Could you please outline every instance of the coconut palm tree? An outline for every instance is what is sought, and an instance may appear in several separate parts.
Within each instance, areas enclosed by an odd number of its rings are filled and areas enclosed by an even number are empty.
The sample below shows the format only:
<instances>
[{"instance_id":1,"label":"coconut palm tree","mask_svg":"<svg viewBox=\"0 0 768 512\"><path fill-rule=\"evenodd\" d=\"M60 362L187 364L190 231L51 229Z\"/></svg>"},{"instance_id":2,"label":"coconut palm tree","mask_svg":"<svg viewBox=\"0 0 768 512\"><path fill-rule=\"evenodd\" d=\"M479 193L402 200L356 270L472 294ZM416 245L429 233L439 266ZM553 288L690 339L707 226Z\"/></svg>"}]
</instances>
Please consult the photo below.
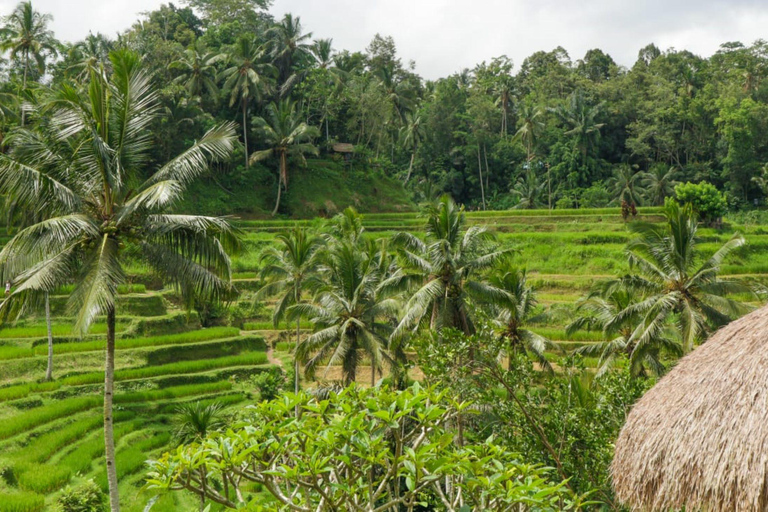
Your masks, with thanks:
<instances>
[{"instance_id":1,"label":"coconut palm tree","mask_svg":"<svg viewBox=\"0 0 768 512\"><path fill-rule=\"evenodd\" d=\"M646 194L651 204L655 206L659 206L663 205L666 198L674 196L674 188L679 182L674 179L676 175L676 167L670 167L668 168L660 165L656 165L643 177L642 184L646 190Z\"/></svg>"},{"instance_id":2,"label":"coconut palm tree","mask_svg":"<svg viewBox=\"0 0 768 512\"><path fill-rule=\"evenodd\" d=\"M293 157L299 158L302 164L306 165L305 154L318 155L318 149L311 141L319 135L319 130L302 121L294 103L288 100L283 100L276 104L267 105L265 117L259 117L254 120L254 124L264 144L268 146L268 149L257 151L251 156L251 161L259 161L274 157L278 159L279 165L278 191L276 203L272 215L276 214L279 208L282 188L288 189L288 158Z\"/></svg>"},{"instance_id":3,"label":"coconut palm tree","mask_svg":"<svg viewBox=\"0 0 768 512\"><path fill-rule=\"evenodd\" d=\"M548 339L526 328L529 324L543 319L545 315L536 313L537 302L534 289L527 283L526 271L504 266L492 273L488 281L489 285L495 289L493 294L488 294L491 299L488 305L493 315L493 322L500 334L501 338L505 340L507 354L510 358L515 351L530 352L538 361L542 368L551 372L552 368L545 355L546 350L559 349L557 345Z\"/></svg>"},{"instance_id":4,"label":"coconut palm tree","mask_svg":"<svg viewBox=\"0 0 768 512\"><path fill-rule=\"evenodd\" d=\"M520 122L520 126L515 134L515 138L523 143L526 149L527 157L527 162L531 162L535 155L536 144L541 133L544 128L544 113L541 109L528 104L522 104L519 115Z\"/></svg>"},{"instance_id":5,"label":"coconut palm tree","mask_svg":"<svg viewBox=\"0 0 768 512\"><path fill-rule=\"evenodd\" d=\"M170 68L179 70L182 74L174 80L175 82L182 83L189 93L195 96L202 96L204 90L213 98L218 97L218 87L216 84L216 64L226 59L226 54L206 51L199 39L193 47L188 48L182 57L170 64Z\"/></svg>"},{"instance_id":6,"label":"coconut palm tree","mask_svg":"<svg viewBox=\"0 0 768 512\"><path fill-rule=\"evenodd\" d=\"M78 333L85 333L100 315L107 319L104 401L104 425L106 464L111 510L119 511L112 417L117 287L126 281L124 265L129 253L177 287L184 298L225 296L230 290L230 262L227 251L237 248L238 238L226 221L218 218L166 213L178 201L189 183L207 170L209 160L229 157L236 142L233 124L214 127L190 148L168 162L143 182L152 141L149 128L159 115L159 101L148 74L142 72L139 55L123 50L111 53L113 71L109 79L102 73L92 73L85 93L64 85L46 106L59 144L35 148L27 147L26 152L37 156L27 161L0 154L0 192L16 198L29 209L45 215L42 220L18 232L0 252L3 280L14 280L15 288L0 306L2 315L17 315L36 298L74 280L75 287L68 301Z\"/></svg>"},{"instance_id":7,"label":"coconut palm tree","mask_svg":"<svg viewBox=\"0 0 768 512\"><path fill-rule=\"evenodd\" d=\"M536 174L532 169L528 169L524 176L520 176L511 192L515 196L519 198L519 203L513 208L518 209L533 209L541 207L544 205L543 197L547 187L547 182L539 180Z\"/></svg>"},{"instance_id":8,"label":"coconut palm tree","mask_svg":"<svg viewBox=\"0 0 768 512\"><path fill-rule=\"evenodd\" d=\"M424 212L427 218L425 242L411 233L397 233L393 241L399 246L403 269L391 277L383 284L383 288L391 291L396 290L415 289L404 307L404 313L392 336L396 340L417 328L423 322L427 322L433 331L447 327L459 330L466 334L474 334L475 328L468 311L468 301L472 298L487 302L498 293L482 279L481 273L493 267L508 254L509 250L497 250L494 235L484 227L474 226L467 228L464 211L447 194L434 203L427 203Z\"/></svg>"},{"instance_id":9,"label":"coconut palm tree","mask_svg":"<svg viewBox=\"0 0 768 512\"><path fill-rule=\"evenodd\" d=\"M586 165L588 155L590 150L595 147L600 137L600 131L604 124L595 122L602 111L603 103L595 105L589 105L581 90L576 90L570 96L567 104L550 109L567 129L563 134L571 137L582 158L582 166Z\"/></svg>"},{"instance_id":10,"label":"coconut palm tree","mask_svg":"<svg viewBox=\"0 0 768 512\"><path fill-rule=\"evenodd\" d=\"M647 191L645 185L648 176L645 172L637 171L631 166L627 164L623 164L616 167L613 172L613 176L609 179L607 184L611 193L614 197L613 202L618 203L625 201L629 204L641 205L644 197Z\"/></svg>"},{"instance_id":11,"label":"coconut palm tree","mask_svg":"<svg viewBox=\"0 0 768 512\"><path fill-rule=\"evenodd\" d=\"M643 343L636 343L635 336L637 329L642 328L642 317L637 311L629 315L622 314L625 310L639 301L640 297L625 287L607 283L598 286L583 299L578 302L576 310L580 316L566 327L566 334L571 335L579 330L600 330L608 341L591 343L578 348L575 352L582 355L599 358L599 366L596 376L599 377L607 373L616 363L619 358L626 357L629 362L631 376L645 376L647 368L659 377L666 371L660 357L663 351L674 356L682 353L680 342L675 342L666 329L653 337L646 338Z\"/></svg>"},{"instance_id":12,"label":"coconut palm tree","mask_svg":"<svg viewBox=\"0 0 768 512\"><path fill-rule=\"evenodd\" d=\"M22 90L26 90L28 75L34 60L38 73L43 74L46 69L46 58L58 55L57 48L58 44L48 26L52 19L51 14L42 14L33 8L31 1L20 2L11 14L4 18L5 25L0 30L0 52L10 51L10 59L20 58L23 67ZM21 125L25 125L25 114L22 107L21 118Z\"/></svg>"},{"instance_id":13,"label":"coconut palm tree","mask_svg":"<svg viewBox=\"0 0 768 512\"><path fill-rule=\"evenodd\" d=\"M304 33L299 16L298 18L287 12L279 22L267 30L266 35L271 41L269 53L278 70L278 78L280 97L286 96L290 89L298 83L303 76L295 74L294 64L303 57L310 55L311 47L310 42L313 33Z\"/></svg>"},{"instance_id":14,"label":"coconut palm tree","mask_svg":"<svg viewBox=\"0 0 768 512\"><path fill-rule=\"evenodd\" d=\"M262 278L268 283L257 292L257 297L279 295L280 297L273 311L273 322L276 329L280 321L287 319L289 307L301 303L303 293L309 290L318 288L321 283L318 276L318 251L322 245L321 239L308 233L305 229L297 228L290 232L280 234L276 237L279 247L272 246L267 249L262 257L263 267L261 273ZM299 392L299 359L295 356L294 375L295 393ZM300 316L296 315L296 355L300 342Z\"/></svg>"},{"instance_id":15,"label":"coconut palm tree","mask_svg":"<svg viewBox=\"0 0 768 512\"><path fill-rule=\"evenodd\" d=\"M230 92L230 107L239 102L242 110L242 128L245 156L245 162L246 170L249 166L249 156L247 132L248 128L247 114L250 101L258 96L260 86L262 86L262 76L266 71L266 66L260 62L266 52L254 42L252 38L242 37L234 49L227 57L231 65L221 73L224 78L224 88Z\"/></svg>"},{"instance_id":16,"label":"coconut palm tree","mask_svg":"<svg viewBox=\"0 0 768 512\"><path fill-rule=\"evenodd\" d=\"M400 133L403 146L411 150L411 156L407 175L404 182L407 183L411 177L415 156L422 138L423 138L423 128L421 124L422 121L421 116L408 112L405 116L405 123L400 129Z\"/></svg>"},{"instance_id":17,"label":"coconut palm tree","mask_svg":"<svg viewBox=\"0 0 768 512\"><path fill-rule=\"evenodd\" d=\"M332 245L322 254L321 279L327 284L320 288L311 304L299 304L291 307L292 315L309 318L317 330L299 344L297 355L305 364L305 374L312 379L318 366L326 362L326 370L337 363L341 363L344 383L348 385L356 380L358 366L363 355L369 358L371 366L371 384L375 382L376 372L380 373L385 365L393 362L387 350L387 338L391 330L391 321L397 310L398 304L395 299L385 297L381 290L381 284L385 277L379 257L381 253L372 242L363 247L348 240L342 240Z\"/></svg>"},{"instance_id":18,"label":"coconut palm tree","mask_svg":"<svg viewBox=\"0 0 768 512\"><path fill-rule=\"evenodd\" d=\"M746 243L741 234L736 234L709 257L704 259L698 250L698 222L690 205L682 206L673 201L665 209L666 220L664 224L637 223L629 227L638 237L628 243L625 251L631 267L631 272L614 283L642 296L641 300L626 307L615 318L619 324L626 318L638 316L642 319L631 340L635 344L642 345L658 338L669 325L673 325L685 352L690 351L696 342L703 341L709 333L748 311L748 306L729 297L733 293L754 294L753 288L740 282L719 278L720 265L733 251Z\"/></svg>"},{"instance_id":19,"label":"coconut palm tree","mask_svg":"<svg viewBox=\"0 0 768 512\"><path fill-rule=\"evenodd\" d=\"M67 60L72 63L66 68L65 73L79 81L86 81L92 71L99 71L103 68L109 69L109 53L113 48L114 44L109 38L100 33L95 34L89 33L85 39L72 46L67 53Z\"/></svg>"}]
</instances>

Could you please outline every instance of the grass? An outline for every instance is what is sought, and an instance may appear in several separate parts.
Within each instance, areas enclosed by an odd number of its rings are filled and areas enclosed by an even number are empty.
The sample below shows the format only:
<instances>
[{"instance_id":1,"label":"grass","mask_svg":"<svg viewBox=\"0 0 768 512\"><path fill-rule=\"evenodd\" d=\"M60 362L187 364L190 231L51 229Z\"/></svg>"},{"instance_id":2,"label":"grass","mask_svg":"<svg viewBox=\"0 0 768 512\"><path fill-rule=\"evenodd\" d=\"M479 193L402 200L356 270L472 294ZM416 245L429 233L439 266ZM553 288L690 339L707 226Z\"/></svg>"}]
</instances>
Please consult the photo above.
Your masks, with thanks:
<instances>
[{"instance_id":1,"label":"grass","mask_svg":"<svg viewBox=\"0 0 768 512\"><path fill-rule=\"evenodd\" d=\"M0 512L38 512L44 510L45 506L45 497L39 494L31 492L22 492L4 493L0 492Z\"/></svg>"},{"instance_id":2,"label":"grass","mask_svg":"<svg viewBox=\"0 0 768 512\"><path fill-rule=\"evenodd\" d=\"M6 418L0 424L0 440L25 432L51 421L93 408L101 403L101 397L95 396L87 396L68 399L59 401Z\"/></svg>"},{"instance_id":3,"label":"grass","mask_svg":"<svg viewBox=\"0 0 768 512\"><path fill-rule=\"evenodd\" d=\"M37 325L10 327L0 329L0 338L8 339L9 338L39 338L47 336L47 329L45 324L35 324ZM52 334L56 337L71 336L74 334L73 325L69 324L52 324ZM107 327L105 323L96 323L91 326L89 330L89 334L106 334ZM125 330L129 324L122 322L118 322L115 329L119 332Z\"/></svg>"}]
</instances>

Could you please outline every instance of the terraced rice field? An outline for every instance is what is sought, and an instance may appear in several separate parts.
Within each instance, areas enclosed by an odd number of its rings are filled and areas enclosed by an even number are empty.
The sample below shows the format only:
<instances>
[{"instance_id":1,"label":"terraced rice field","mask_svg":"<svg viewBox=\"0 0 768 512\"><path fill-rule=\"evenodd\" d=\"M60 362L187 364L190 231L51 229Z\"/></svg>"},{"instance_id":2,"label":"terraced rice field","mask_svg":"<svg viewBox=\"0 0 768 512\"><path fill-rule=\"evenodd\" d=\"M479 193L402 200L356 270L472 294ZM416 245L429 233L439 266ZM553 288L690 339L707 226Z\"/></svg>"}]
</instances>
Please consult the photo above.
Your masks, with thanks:
<instances>
[{"instance_id":1,"label":"terraced rice field","mask_svg":"<svg viewBox=\"0 0 768 512\"><path fill-rule=\"evenodd\" d=\"M275 347L271 361L290 367L293 329L270 323L270 302L251 309L252 292L259 288L259 261L262 251L274 242L275 233L295 225L321 228L323 219L304 220L239 221L247 251L233 259L237 287L242 291L241 304L247 313L232 326L226 317L208 319L218 327L201 328L199 316L180 310L175 295L138 268L128 268L132 284L121 288L116 363L116 416L117 462L123 510L142 511L150 496L141 491L144 461L173 447L172 418L178 404L188 401L220 401L234 410L258 399L249 376L268 368L267 345ZM39 313L0 330L0 512L50 511L63 488L90 479L106 489L101 411L104 325L100 322L82 339L73 334L66 306L67 288L52 298L55 363L53 383L43 382L47 351L44 322ZM468 212L469 224L487 225L498 232L501 245L514 248L514 263L527 269L530 281L536 286L541 307L550 313L548 321L533 328L569 350L600 340L600 333L580 332L566 337L565 326L574 316L575 303L595 282L628 270L622 251L630 235L617 209L583 210ZM729 226L720 231L705 228L703 250L710 251L740 229L749 241L724 267L725 273L762 281L768 277L768 231L761 226ZM365 215L366 236L378 238L400 231L423 233L423 220L415 213ZM177 493L160 498L152 511L195 510L195 497ZM640 209L641 220L659 221L659 209ZM360 371L360 382L369 382L369 371ZM549 358L556 362L563 354L552 353ZM301 327L305 332L313 327L305 322Z\"/></svg>"}]
</instances>

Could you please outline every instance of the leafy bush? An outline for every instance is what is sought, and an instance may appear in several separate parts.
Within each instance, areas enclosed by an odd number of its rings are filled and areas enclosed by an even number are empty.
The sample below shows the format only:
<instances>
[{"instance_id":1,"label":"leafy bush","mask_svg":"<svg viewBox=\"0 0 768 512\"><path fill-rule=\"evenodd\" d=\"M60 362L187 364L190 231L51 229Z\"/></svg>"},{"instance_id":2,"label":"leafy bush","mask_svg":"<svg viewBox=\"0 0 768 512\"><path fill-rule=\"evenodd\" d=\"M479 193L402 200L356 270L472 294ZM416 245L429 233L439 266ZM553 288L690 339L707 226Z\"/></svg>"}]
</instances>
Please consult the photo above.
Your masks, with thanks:
<instances>
[{"instance_id":1,"label":"leafy bush","mask_svg":"<svg viewBox=\"0 0 768 512\"><path fill-rule=\"evenodd\" d=\"M274 367L267 371L254 375L251 380L253 385L259 390L261 400L272 400L278 397L281 390L284 389L286 382L286 378L285 373L281 367Z\"/></svg>"},{"instance_id":2,"label":"leafy bush","mask_svg":"<svg viewBox=\"0 0 768 512\"><path fill-rule=\"evenodd\" d=\"M678 201L683 204L690 204L695 212L699 215L702 220L710 223L722 217L727 210L727 204L725 196L713 185L705 181L696 184L689 182L682 184L678 184L675 188L675 193Z\"/></svg>"},{"instance_id":3,"label":"leafy bush","mask_svg":"<svg viewBox=\"0 0 768 512\"><path fill-rule=\"evenodd\" d=\"M89 480L84 483L75 487L68 487L64 489L57 502L61 512L102 512L105 507L105 497L98 485L91 480Z\"/></svg>"}]
</instances>

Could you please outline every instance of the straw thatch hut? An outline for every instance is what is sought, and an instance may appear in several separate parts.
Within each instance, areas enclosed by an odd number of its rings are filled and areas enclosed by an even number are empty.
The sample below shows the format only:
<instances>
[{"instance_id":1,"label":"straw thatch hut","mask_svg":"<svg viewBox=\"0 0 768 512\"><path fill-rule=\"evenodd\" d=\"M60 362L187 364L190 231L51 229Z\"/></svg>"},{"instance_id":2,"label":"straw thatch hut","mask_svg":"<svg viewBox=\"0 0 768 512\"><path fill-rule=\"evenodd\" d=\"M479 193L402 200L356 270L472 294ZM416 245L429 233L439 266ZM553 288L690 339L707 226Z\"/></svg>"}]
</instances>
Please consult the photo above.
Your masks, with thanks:
<instances>
[{"instance_id":1,"label":"straw thatch hut","mask_svg":"<svg viewBox=\"0 0 768 512\"><path fill-rule=\"evenodd\" d=\"M768 511L768 307L763 307L723 328L687 356L638 401L630 413L617 441L612 468L614 486L618 499L635 510L652 511L686 510L721 511Z\"/></svg>"}]
</instances>

